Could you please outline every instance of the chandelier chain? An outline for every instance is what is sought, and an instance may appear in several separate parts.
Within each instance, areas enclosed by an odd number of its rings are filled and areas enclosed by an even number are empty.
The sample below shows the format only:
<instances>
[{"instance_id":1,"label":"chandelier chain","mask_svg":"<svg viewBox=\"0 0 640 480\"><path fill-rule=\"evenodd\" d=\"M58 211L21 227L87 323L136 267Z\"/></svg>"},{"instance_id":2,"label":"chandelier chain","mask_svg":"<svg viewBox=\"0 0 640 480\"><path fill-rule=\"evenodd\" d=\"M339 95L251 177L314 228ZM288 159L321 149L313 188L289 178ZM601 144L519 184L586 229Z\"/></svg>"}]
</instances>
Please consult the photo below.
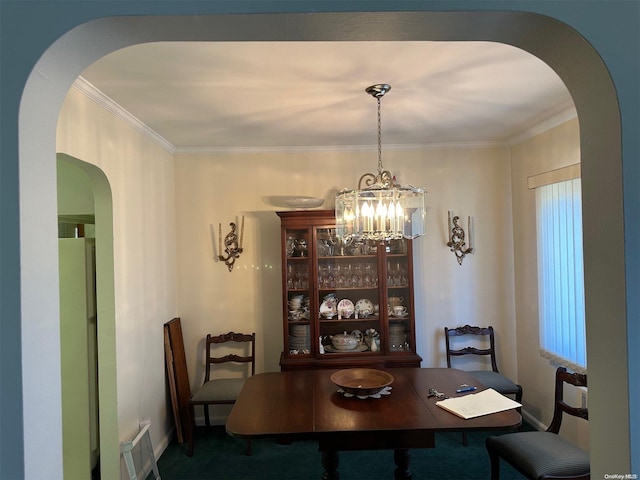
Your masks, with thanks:
<instances>
[{"instance_id":1,"label":"chandelier chain","mask_svg":"<svg viewBox=\"0 0 640 480\"><path fill-rule=\"evenodd\" d=\"M378 146L378 175L381 175L383 170L382 160L381 125L381 98L379 95L377 98L377 122L378 134L377 138Z\"/></svg>"}]
</instances>

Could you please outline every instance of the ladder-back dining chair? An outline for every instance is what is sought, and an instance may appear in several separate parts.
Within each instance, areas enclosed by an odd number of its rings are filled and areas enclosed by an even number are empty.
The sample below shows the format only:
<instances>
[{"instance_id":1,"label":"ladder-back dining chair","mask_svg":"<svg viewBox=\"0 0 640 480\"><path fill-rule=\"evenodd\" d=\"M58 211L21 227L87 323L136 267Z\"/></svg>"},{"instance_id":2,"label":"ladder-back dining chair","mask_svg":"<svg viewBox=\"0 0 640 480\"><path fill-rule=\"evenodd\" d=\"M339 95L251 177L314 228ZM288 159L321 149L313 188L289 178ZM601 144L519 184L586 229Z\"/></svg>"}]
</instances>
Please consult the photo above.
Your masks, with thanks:
<instances>
[{"instance_id":1,"label":"ladder-back dining chair","mask_svg":"<svg viewBox=\"0 0 640 480\"><path fill-rule=\"evenodd\" d=\"M206 356L205 377L203 385L192 393L190 400L191 419L190 423L188 456L192 456L193 452L195 420L195 406L203 406L206 426L210 426L209 409L210 405L234 404L247 378L255 374L255 333L248 334L229 332L230 333L214 336L207 334L205 345ZM229 367L232 371L235 364L238 371L234 371L230 377L228 372L222 376L216 372L224 367ZM246 451L247 455L251 455L251 444L249 438Z\"/></svg>"},{"instance_id":2,"label":"ladder-back dining chair","mask_svg":"<svg viewBox=\"0 0 640 480\"><path fill-rule=\"evenodd\" d=\"M444 328L445 338L447 367L452 368L452 357L475 356L488 357L489 361L486 369L472 370L468 372L485 386L493 389L504 395L513 395L518 403L522 402L523 391L521 385L517 384L499 372L497 365L494 330L492 326L484 327L466 325L458 328ZM452 348L453 337L465 337L464 341L473 344L458 348ZM463 443L467 445L466 435L463 431Z\"/></svg>"},{"instance_id":3,"label":"ladder-back dining chair","mask_svg":"<svg viewBox=\"0 0 640 480\"><path fill-rule=\"evenodd\" d=\"M529 479L580 479L585 480L590 478L590 459L588 453L559 435L563 414L567 414L588 420L588 408L572 406L565 402L563 397L565 383L580 387L587 387L587 375L575 373L570 373L563 367L556 369L555 390L555 403L553 417L547 431L532 431L511 433L499 436L489 437L486 441L486 447L490 458L491 470L491 479L499 480L500 457Z\"/></svg>"}]
</instances>

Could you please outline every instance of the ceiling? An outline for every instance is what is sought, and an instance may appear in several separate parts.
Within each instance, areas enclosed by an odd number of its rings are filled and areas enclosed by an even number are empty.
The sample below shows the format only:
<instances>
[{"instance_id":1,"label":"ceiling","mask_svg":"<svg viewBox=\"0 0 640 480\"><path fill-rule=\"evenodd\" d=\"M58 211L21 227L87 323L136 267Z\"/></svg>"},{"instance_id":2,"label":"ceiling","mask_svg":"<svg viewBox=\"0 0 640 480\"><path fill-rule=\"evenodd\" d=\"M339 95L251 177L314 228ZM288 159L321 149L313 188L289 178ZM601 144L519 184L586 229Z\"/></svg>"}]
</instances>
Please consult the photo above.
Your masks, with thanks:
<instances>
[{"instance_id":1,"label":"ceiling","mask_svg":"<svg viewBox=\"0 0 640 480\"><path fill-rule=\"evenodd\" d=\"M382 100L382 145L419 145L480 142L504 142L539 124L568 111L575 112L570 94L556 73L539 59L519 49L504 44L484 42L165 42L142 44L116 51L100 59L81 73L84 79L179 151L193 149L250 149L369 146L377 143L376 101L364 89L375 83L389 83L393 88Z\"/></svg>"}]
</instances>

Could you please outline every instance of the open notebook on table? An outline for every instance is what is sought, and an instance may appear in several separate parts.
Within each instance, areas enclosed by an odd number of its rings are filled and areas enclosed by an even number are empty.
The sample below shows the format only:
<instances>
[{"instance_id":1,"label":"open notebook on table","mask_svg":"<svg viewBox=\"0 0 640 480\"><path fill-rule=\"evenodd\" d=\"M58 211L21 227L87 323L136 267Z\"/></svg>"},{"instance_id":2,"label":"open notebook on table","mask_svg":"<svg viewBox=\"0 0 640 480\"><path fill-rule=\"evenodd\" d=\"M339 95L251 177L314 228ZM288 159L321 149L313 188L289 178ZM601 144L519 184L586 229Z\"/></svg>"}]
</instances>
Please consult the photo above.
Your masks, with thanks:
<instances>
[{"instance_id":1,"label":"open notebook on table","mask_svg":"<svg viewBox=\"0 0 640 480\"><path fill-rule=\"evenodd\" d=\"M445 399L437 402L436 405L464 419L468 419L521 407L521 404L501 394L493 389L489 388L477 393L469 394L459 397Z\"/></svg>"}]
</instances>

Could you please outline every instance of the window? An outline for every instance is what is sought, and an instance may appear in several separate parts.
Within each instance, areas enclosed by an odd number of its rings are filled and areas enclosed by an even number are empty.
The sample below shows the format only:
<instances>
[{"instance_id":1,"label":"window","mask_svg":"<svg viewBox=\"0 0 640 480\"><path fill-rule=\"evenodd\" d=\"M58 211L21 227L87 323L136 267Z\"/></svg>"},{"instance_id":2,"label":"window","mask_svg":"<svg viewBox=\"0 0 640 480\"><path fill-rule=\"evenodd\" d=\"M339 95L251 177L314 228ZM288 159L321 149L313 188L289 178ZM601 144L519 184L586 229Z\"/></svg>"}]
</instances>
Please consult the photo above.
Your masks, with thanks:
<instances>
[{"instance_id":1,"label":"window","mask_svg":"<svg viewBox=\"0 0 640 480\"><path fill-rule=\"evenodd\" d=\"M580 177L572 179L536 186L536 198L538 269L540 333L540 347L541 355L563 366L582 373L586 373L586 350L582 232L581 187Z\"/></svg>"}]
</instances>

